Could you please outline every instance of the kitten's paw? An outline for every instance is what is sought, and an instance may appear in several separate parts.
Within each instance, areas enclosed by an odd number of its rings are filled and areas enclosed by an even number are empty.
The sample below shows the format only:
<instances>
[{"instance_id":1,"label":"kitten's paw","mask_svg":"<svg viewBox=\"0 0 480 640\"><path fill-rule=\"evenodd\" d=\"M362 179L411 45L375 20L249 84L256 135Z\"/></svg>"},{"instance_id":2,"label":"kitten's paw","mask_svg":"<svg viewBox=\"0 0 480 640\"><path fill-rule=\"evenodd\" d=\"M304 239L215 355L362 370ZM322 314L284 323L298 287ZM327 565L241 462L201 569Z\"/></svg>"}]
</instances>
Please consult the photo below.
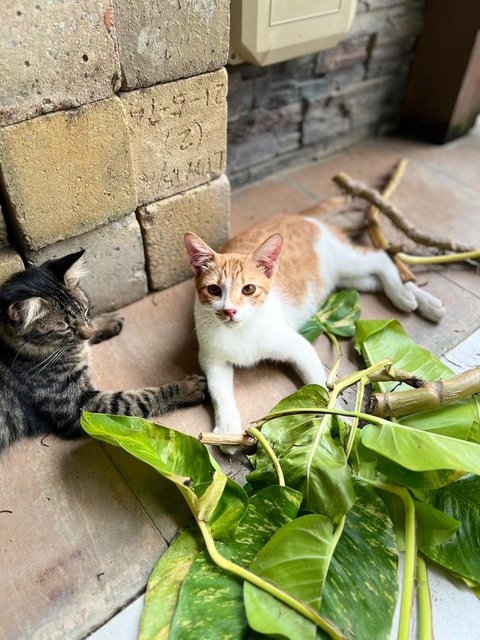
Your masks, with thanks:
<instances>
[{"instance_id":1,"label":"kitten's paw","mask_svg":"<svg viewBox=\"0 0 480 640\"><path fill-rule=\"evenodd\" d=\"M214 433L223 434L241 434L243 431L240 416L236 416L229 419L224 419L213 429ZM239 450L239 447L230 445L220 445L219 448L225 455L232 456Z\"/></svg>"},{"instance_id":2,"label":"kitten's paw","mask_svg":"<svg viewBox=\"0 0 480 640\"><path fill-rule=\"evenodd\" d=\"M205 376L194 374L188 376L181 381L177 383L179 390L178 394L180 402L185 406L199 404L205 402L207 395L207 381Z\"/></svg>"},{"instance_id":3,"label":"kitten's paw","mask_svg":"<svg viewBox=\"0 0 480 640\"><path fill-rule=\"evenodd\" d=\"M398 309L402 311L409 312L414 311L418 305L417 300L415 296L405 285L400 288L396 288L386 293L391 301Z\"/></svg>"},{"instance_id":4,"label":"kitten's paw","mask_svg":"<svg viewBox=\"0 0 480 640\"><path fill-rule=\"evenodd\" d=\"M90 344L97 344L112 338L119 334L123 328L124 318L120 316L112 315L107 315L103 316L99 316L94 319L94 324L95 332L90 340Z\"/></svg>"},{"instance_id":5,"label":"kitten's paw","mask_svg":"<svg viewBox=\"0 0 480 640\"><path fill-rule=\"evenodd\" d=\"M424 290L420 288L413 282L410 282L405 285L415 295L418 305L418 311L421 316L432 322L437 323L444 317L446 310L441 300Z\"/></svg>"}]
</instances>

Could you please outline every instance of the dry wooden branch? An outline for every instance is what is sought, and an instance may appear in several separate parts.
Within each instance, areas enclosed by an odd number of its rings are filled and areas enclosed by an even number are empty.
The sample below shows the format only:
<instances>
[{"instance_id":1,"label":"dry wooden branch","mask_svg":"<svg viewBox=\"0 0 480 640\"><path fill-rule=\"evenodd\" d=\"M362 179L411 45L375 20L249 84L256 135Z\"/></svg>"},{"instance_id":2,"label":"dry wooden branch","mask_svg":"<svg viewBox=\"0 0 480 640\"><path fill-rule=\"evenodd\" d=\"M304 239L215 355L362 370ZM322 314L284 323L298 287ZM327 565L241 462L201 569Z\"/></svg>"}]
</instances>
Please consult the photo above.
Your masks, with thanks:
<instances>
[{"instance_id":1,"label":"dry wooden branch","mask_svg":"<svg viewBox=\"0 0 480 640\"><path fill-rule=\"evenodd\" d=\"M453 241L449 238L435 237L429 235L418 231L415 227L398 208L383 198L379 192L370 188L363 183L352 179L344 173L340 173L333 178L336 184L349 195L363 199L371 204L388 217L390 221L408 237L419 244L430 246L449 251L460 252L475 251L474 247Z\"/></svg>"},{"instance_id":2,"label":"dry wooden branch","mask_svg":"<svg viewBox=\"0 0 480 640\"><path fill-rule=\"evenodd\" d=\"M400 392L376 393L371 395L367 412L379 417L400 417L408 414L417 413L437 408L480 392L480 366L445 380L426 383L422 388Z\"/></svg>"},{"instance_id":3,"label":"dry wooden branch","mask_svg":"<svg viewBox=\"0 0 480 640\"><path fill-rule=\"evenodd\" d=\"M428 384L425 380L408 371L396 368L390 366L369 375L369 383L384 382L402 382L416 389L423 387Z\"/></svg>"},{"instance_id":4,"label":"dry wooden branch","mask_svg":"<svg viewBox=\"0 0 480 640\"><path fill-rule=\"evenodd\" d=\"M198 435L198 440L207 445L226 445L242 447L251 447L256 445L256 439L244 433L240 434L233 434L209 433L211 432L203 433L203 432Z\"/></svg>"},{"instance_id":5,"label":"dry wooden branch","mask_svg":"<svg viewBox=\"0 0 480 640\"><path fill-rule=\"evenodd\" d=\"M391 249L390 244L382 230L379 221L379 210L375 205L370 205L367 214L367 231L374 247L384 250ZM407 159L402 159L396 164L388 182L382 193L382 197L386 200L390 199L398 185L405 171L407 164ZM410 269L398 255L393 254L391 256L399 272L401 278L403 282L416 281L416 277Z\"/></svg>"}]
</instances>

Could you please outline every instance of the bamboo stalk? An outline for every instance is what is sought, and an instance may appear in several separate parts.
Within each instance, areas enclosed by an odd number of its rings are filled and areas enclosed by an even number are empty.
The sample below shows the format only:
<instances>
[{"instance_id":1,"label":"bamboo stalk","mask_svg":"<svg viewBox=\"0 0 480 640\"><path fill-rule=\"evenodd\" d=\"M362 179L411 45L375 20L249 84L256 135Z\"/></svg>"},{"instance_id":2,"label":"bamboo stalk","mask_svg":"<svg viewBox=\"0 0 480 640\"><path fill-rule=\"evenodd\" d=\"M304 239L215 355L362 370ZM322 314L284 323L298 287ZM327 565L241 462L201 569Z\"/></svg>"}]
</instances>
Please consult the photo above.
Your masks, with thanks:
<instances>
[{"instance_id":1,"label":"bamboo stalk","mask_svg":"<svg viewBox=\"0 0 480 640\"><path fill-rule=\"evenodd\" d=\"M399 392L375 393L371 395L367 412L378 417L400 417L408 414L417 413L437 408L480 392L480 367L476 367L465 372L447 379L426 383L422 388Z\"/></svg>"},{"instance_id":2,"label":"bamboo stalk","mask_svg":"<svg viewBox=\"0 0 480 640\"><path fill-rule=\"evenodd\" d=\"M244 433L240 434L214 433L209 432L205 433L201 432L198 436L198 440L207 445L215 445L217 446L226 445L242 447L252 447L257 443L256 439Z\"/></svg>"},{"instance_id":3,"label":"bamboo stalk","mask_svg":"<svg viewBox=\"0 0 480 640\"><path fill-rule=\"evenodd\" d=\"M435 237L419 231L396 206L386 200L377 190L370 188L362 182L353 180L346 173L341 173L333 177L334 182L343 190L352 196L364 199L388 217L390 221L404 233L408 237L419 244L435 247L444 250L459 252L464 252L475 251L474 247L453 241L445 237Z\"/></svg>"}]
</instances>

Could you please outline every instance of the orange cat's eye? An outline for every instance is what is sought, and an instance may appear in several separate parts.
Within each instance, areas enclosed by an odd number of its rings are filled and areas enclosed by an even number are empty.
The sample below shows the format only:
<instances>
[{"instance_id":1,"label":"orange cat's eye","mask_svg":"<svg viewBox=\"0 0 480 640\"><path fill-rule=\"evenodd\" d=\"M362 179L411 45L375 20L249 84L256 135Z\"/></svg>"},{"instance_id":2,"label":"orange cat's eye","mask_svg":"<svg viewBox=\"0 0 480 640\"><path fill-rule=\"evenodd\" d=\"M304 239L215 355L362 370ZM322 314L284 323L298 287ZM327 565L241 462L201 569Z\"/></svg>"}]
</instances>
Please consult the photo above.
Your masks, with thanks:
<instances>
[{"instance_id":1,"label":"orange cat's eye","mask_svg":"<svg viewBox=\"0 0 480 640\"><path fill-rule=\"evenodd\" d=\"M256 290L256 289L255 285L251 284L247 284L242 288L242 292L243 294L248 296L253 294Z\"/></svg>"},{"instance_id":2,"label":"orange cat's eye","mask_svg":"<svg viewBox=\"0 0 480 640\"><path fill-rule=\"evenodd\" d=\"M213 296L221 296L222 292L221 288L217 285L208 285L207 288L208 293Z\"/></svg>"}]
</instances>

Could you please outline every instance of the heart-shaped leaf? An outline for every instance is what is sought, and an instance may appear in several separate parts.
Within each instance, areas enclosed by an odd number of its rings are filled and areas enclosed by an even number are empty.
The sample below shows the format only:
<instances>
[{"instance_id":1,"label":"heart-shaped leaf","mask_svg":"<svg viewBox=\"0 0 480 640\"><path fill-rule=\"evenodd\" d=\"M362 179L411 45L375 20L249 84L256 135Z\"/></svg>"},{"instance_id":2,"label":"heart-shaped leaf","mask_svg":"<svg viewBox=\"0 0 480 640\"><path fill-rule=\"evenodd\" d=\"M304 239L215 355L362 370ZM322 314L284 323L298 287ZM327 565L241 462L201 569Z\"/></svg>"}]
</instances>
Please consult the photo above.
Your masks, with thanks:
<instances>
[{"instance_id":1,"label":"heart-shaped leaf","mask_svg":"<svg viewBox=\"0 0 480 640\"><path fill-rule=\"evenodd\" d=\"M433 506L457 520L461 523L453 537L439 546L431 547L432 546L422 547L422 551L427 557L455 573L476 583L480 583L480 476L469 476L447 486L431 492L429 500Z\"/></svg>"},{"instance_id":2,"label":"heart-shaped leaf","mask_svg":"<svg viewBox=\"0 0 480 640\"><path fill-rule=\"evenodd\" d=\"M355 333L355 323L360 316L360 302L358 293L354 290L342 290L330 295L322 304L317 311L301 328L299 333L312 342L325 331L331 334L341 337L352 337Z\"/></svg>"},{"instance_id":3,"label":"heart-shaped leaf","mask_svg":"<svg viewBox=\"0 0 480 640\"><path fill-rule=\"evenodd\" d=\"M180 533L157 563L148 581L138 640L169 640L171 623L175 612L182 583L193 562L201 551L203 544L199 534L195 534L191 531L187 530Z\"/></svg>"},{"instance_id":4,"label":"heart-shaped leaf","mask_svg":"<svg viewBox=\"0 0 480 640\"><path fill-rule=\"evenodd\" d=\"M337 544L328 572L323 591L320 613L335 623L344 633L346 638L358 640L385 640L389 638L397 595L397 567L398 555L393 526L385 504L375 491L356 479L355 486L357 501L346 516L343 532Z\"/></svg>"},{"instance_id":5,"label":"heart-shaped leaf","mask_svg":"<svg viewBox=\"0 0 480 640\"><path fill-rule=\"evenodd\" d=\"M327 518L316 514L310 514L296 519L282 527L260 551L250 566L251 571L275 584L291 595L314 608L319 609L323 586L329 563L333 532L332 522ZM245 608L249 625L256 631L275 638L314 640L317 632L315 624L275 598L252 584L245 582L244 587Z\"/></svg>"},{"instance_id":6,"label":"heart-shaped leaf","mask_svg":"<svg viewBox=\"0 0 480 640\"><path fill-rule=\"evenodd\" d=\"M308 385L283 400L268 415L275 415L286 411L299 412L288 416L274 419L262 425L262 433L268 439L278 458L288 485L302 492L305 498L305 507L310 510L329 517L335 525L353 504L355 496L353 489L350 470L347 464L344 450L339 440L332 437L332 427L336 419L328 416L325 423L322 418L300 413L304 410L325 407L329 397L324 389L315 385ZM252 460L256 467L246 478L256 488L275 481L275 475L270 459L264 450L259 450ZM314 445L318 437L318 446Z\"/></svg>"},{"instance_id":7,"label":"heart-shaped leaf","mask_svg":"<svg viewBox=\"0 0 480 640\"><path fill-rule=\"evenodd\" d=\"M210 559L206 552L201 552L193 563L182 585L177 608L172 624L169 640L203 640L207 638L226 638L230 640L243 639L247 629L247 625L243 603L242 582L239 578L217 567ZM246 512L238 526L233 540L226 543L217 543L217 547L221 554L242 566L248 566L256 554L277 530L296 517L302 498L301 494L287 487L271 486L263 489L251 498Z\"/></svg>"}]
</instances>

